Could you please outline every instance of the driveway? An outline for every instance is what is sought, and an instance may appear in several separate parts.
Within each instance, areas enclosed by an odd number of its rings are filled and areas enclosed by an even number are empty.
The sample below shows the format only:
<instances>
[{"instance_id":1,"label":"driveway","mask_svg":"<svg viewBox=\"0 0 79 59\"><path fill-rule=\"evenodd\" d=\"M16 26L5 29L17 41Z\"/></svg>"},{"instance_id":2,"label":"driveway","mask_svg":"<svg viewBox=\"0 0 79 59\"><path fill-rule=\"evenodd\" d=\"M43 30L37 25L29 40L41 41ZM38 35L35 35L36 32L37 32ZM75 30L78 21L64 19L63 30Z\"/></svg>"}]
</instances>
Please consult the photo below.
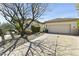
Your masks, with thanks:
<instances>
[{"instance_id":1,"label":"driveway","mask_svg":"<svg viewBox=\"0 0 79 59\"><path fill-rule=\"evenodd\" d=\"M33 47L39 52L37 53L40 53L41 56L46 55L44 56L49 55L57 56L55 55L62 56L79 56L79 36L73 36L67 35L53 34L49 34L45 33L45 34L31 41L37 43L42 43L41 46L42 46L44 51L42 51L46 54L44 54L41 52L40 51L38 47L37 49L34 45ZM12 55L16 55L14 56L19 55L17 56L21 55L24 55L26 50L27 50L27 48L29 45L29 43L26 43L22 45L15 49L11 54ZM34 54L37 55L38 55L38 54ZM45 45L45 49L44 47ZM52 55L51 53L52 51ZM47 49L47 50L46 51L46 49Z\"/></svg>"}]
</instances>

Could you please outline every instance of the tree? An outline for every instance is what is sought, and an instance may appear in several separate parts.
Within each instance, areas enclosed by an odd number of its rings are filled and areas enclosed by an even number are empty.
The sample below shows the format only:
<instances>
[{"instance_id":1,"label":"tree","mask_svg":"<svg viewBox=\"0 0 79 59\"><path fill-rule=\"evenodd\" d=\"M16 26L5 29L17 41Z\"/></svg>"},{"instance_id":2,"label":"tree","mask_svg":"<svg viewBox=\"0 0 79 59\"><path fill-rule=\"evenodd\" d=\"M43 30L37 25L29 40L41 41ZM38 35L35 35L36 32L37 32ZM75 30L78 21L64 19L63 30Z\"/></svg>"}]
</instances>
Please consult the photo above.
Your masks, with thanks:
<instances>
[{"instance_id":1,"label":"tree","mask_svg":"<svg viewBox=\"0 0 79 59\"><path fill-rule=\"evenodd\" d=\"M0 12L1 14L5 19L6 20L12 25L14 26L16 30L21 34L18 35L22 35L18 38L17 39L13 44L14 45L12 45L2 52L0 55L2 55L8 51L9 50L10 50L9 54L14 50L17 44L17 43L20 39L21 38L25 39L29 42L30 42L27 37L27 33L26 35L25 31L30 25L33 21L38 19L38 17L39 19L41 15L45 12L47 4L35 3L24 3L26 4L20 3L7 3L9 4L5 3L6 4L2 3L1 5L0 3ZM31 21L27 24L28 23L24 21L28 20L28 18L31 18ZM13 38L11 39L15 39L17 38ZM27 54L27 53L26 52L26 54Z\"/></svg>"},{"instance_id":2,"label":"tree","mask_svg":"<svg viewBox=\"0 0 79 59\"><path fill-rule=\"evenodd\" d=\"M7 30L14 29L16 28L12 25L8 23L2 23L0 27L1 28L4 30Z\"/></svg>"},{"instance_id":3,"label":"tree","mask_svg":"<svg viewBox=\"0 0 79 59\"><path fill-rule=\"evenodd\" d=\"M23 3L19 4L21 3L15 4L16 3L12 4L1 4L0 9L1 12L5 19L10 23L15 26L16 30L18 30L19 33L20 31L21 36L24 36L25 29L29 27L29 26L34 20L39 18L44 12L46 7L45 4L21 4ZM26 24L24 28L25 20L27 20L29 18L33 19L29 22L28 26L27 23ZM17 28L19 25L20 29ZM18 23L18 26L15 24Z\"/></svg>"},{"instance_id":4,"label":"tree","mask_svg":"<svg viewBox=\"0 0 79 59\"><path fill-rule=\"evenodd\" d=\"M78 13L79 16L79 3L76 4L76 9ZM77 23L78 33L79 35L79 21L77 21Z\"/></svg>"}]
</instances>

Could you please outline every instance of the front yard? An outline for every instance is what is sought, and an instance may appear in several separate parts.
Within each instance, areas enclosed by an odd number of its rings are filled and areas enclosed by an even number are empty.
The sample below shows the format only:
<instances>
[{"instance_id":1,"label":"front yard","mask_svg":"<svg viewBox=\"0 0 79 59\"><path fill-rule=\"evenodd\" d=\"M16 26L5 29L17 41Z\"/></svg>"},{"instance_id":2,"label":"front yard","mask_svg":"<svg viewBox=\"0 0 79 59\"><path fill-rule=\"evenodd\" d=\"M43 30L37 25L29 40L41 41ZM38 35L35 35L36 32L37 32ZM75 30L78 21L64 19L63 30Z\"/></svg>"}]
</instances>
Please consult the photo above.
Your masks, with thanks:
<instances>
[{"instance_id":1,"label":"front yard","mask_svg":"<svg viewBox=\"0 0 79 59\"><path fill-rule=\"evenodd\" d=\"M30 53L32 52L29 52L29 55L35 55L33 56L39 55L37 56L41 55L40 56L46 55L44 56L48 55L46 56L50 55L51 57L51 55L56 56L69 56L69 55L73 56L71 55L75 56L79 56L79 36L74 36L66 35L52 34L46 34L45 32L45 34L31 41L35 43L35 45L32 45L33 50L32 48L31 50L33 51L33 54ZM15 49L10 55L16 56L20 56L18 55L22 56L25 55L26 51L27 51L30 44L31 43L26 43L22 45Z\"/></svg>"}]
</instances>

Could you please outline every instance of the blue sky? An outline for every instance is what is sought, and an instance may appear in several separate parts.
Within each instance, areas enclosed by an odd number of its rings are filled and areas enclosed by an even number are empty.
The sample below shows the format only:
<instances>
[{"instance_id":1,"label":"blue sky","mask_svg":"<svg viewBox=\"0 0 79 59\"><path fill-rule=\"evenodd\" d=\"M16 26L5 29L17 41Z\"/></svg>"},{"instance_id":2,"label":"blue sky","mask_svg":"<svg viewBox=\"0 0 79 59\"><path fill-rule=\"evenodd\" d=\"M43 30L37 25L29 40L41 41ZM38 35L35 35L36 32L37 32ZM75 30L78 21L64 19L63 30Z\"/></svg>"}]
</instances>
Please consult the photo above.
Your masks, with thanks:
<instances>
[{"instance_id":1,"label":"blue sky","mask_svg":"<svg viewBox=\"0 0 79 59\"><path fill-rule=\"evenodd\" d=\"M41 17L41 20L44 21L57 18L79 18L79 16L77 12L78 12L76 9L76 5L73 3L68 3L70 4L66 3L56 3L58 4L55 3L53 4L48 4L48 8L46 9L49 9L45 12L44 16Z\"/></svg>"},{"instance_id":2,"label":"blue sky","mask_svg":"<svg viewBox=\"0 0 79 59\"><path fill-rule=\"evenodd\" d=\"M79 18L79 16L77 12L76 7L74 3L50 3L50 5L49 3L46 11L43 15L42 17L41 15L40 21L46 21L51 19L60 18ZM1 16L0 17L0 22L6 22L4 18Z\"/></svg>"}]
</instances>

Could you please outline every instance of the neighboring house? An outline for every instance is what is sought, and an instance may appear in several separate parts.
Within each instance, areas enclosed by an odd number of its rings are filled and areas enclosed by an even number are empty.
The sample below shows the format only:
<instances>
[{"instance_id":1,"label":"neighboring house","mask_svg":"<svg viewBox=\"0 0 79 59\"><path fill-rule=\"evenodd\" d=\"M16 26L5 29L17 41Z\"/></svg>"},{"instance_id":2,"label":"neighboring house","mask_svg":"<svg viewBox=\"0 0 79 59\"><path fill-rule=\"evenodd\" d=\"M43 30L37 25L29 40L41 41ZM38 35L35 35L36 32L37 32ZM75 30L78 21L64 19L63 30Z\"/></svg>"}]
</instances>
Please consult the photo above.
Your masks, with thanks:
<instances>
[{"instance_id":1,"label":"neighboring house","mask_svg":"<svg viewBox=\"0 0 79 59\"><path fill-rule=\"evenodd\" d=\"M46 21L45 23L46 27L47 28L49 33L60 33L63 34L61 33L66 34L78 34L78 28L79 22L79 18L57 18L55 19Z\"/></svg>"},{"instance_id":2,"label":"neighboring house","mask_svg":"<svg viewBox=\"0 0 79 59\"><path fill-rule=\"evenodd\" d=\"M30 31L31 27L32 26L40 27L40 31L43 31L44 27L44 23L37 20L34 20L30 25L28 28ZM29 19L24 22L27 22L27 24L32 20L30 19ZM25 24L25 26L26 26L26 25Z\"/></svg>"}]
</instances>

